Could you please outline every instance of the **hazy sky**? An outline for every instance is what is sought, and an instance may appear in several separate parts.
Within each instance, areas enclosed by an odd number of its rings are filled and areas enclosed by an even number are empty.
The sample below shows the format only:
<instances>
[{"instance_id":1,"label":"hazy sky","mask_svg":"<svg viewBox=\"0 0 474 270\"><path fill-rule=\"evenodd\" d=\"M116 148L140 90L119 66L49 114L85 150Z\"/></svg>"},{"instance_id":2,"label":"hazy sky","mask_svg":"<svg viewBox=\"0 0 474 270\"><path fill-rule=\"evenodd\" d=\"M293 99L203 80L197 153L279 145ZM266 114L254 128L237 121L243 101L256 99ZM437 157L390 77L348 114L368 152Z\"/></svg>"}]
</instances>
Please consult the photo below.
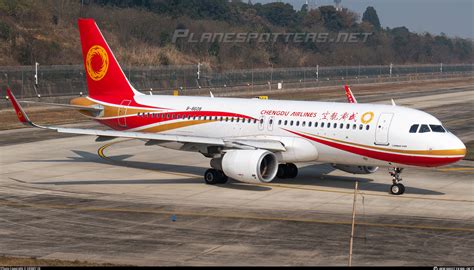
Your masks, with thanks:
<instances>
[{"instance_id":1,"label":"hazy sky","mask_svg":"<svg viewBox=\"0 0 474 270\"><path fill-rule=\"evenodd\" d=\"M443 32L449 36L453 37L457 36L467 38L474 38L473 30L474 20L474 0L342 0L342 6L354 11L362 15L367 6L373 6L376 10L383 27L389 27L406 26L410 31L419 33L426 32L437 34ZM283 0L283 2L291 3L296 10L300 10L302 5L307 1L304 0ZM323 5L333 4L333 0L308 0L310 4ZM261 3L276 2L276 0L252 0L252 3Z\"/></svg>"}]
</instances>

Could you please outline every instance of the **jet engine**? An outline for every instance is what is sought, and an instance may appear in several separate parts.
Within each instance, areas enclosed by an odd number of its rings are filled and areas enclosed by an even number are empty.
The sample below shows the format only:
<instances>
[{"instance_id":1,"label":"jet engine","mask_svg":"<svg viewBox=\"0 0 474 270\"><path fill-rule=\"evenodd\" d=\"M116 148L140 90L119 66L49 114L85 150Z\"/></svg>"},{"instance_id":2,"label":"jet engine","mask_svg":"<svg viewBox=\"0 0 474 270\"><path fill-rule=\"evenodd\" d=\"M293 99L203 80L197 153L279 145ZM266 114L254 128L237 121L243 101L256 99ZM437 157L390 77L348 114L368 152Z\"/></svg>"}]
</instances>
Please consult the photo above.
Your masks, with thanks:
<instances>
[{"instance_id":1,"label":"jet engine","mask_svg":"<svg viewBox=\"0 0 474 270\"><path fill-rule=\"evenodd\" d=\"M270 151L257 149L258 150L230 150L225 153L221 160L215 159L211 160L211 165L217 169L221 169L229 177L242 182L253 183L267 183L272 181L276 176L278 169L278 161L276 155Z\"/></svg>"},{"instance_id":2,"label":"jet engine","mask_svg":"<svg viewBox=\"0 0 474 270\"><path fill-rule=\"evenodd\" d=\"M375 173L378 169L378 167L372 166L364 166L350 165L336 164L332 164L333 167L342 171L354 174L368 174Z\"/></svg>"}]
</instances>

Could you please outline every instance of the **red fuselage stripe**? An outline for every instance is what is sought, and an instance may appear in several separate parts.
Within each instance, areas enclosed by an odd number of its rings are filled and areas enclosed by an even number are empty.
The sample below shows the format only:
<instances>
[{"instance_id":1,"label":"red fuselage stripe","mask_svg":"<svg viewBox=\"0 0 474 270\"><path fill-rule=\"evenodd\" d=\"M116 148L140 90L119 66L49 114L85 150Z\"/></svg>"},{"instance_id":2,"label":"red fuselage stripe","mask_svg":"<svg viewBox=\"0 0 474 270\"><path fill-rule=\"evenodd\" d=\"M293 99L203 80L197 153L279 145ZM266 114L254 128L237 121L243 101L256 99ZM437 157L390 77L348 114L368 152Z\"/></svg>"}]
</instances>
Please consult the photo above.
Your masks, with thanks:
<instances>
[{"instance_id":1,"label":"red fuselage stripe","mask_svg":"<svg viewBox=\"0 0 474 270\"><path fill-rule=\"evenodd\" d=\"M443 165L455 162L463 158L461 157L430 157L420 156L406 155L391 153L382 152L361 148L324 140L296 132L288 130L286 130L292 133L310 140L338 149L363 156L375 159L396 163L408 165L420 166L429 167L434 167Z\"/></svg>"}]
</instances>

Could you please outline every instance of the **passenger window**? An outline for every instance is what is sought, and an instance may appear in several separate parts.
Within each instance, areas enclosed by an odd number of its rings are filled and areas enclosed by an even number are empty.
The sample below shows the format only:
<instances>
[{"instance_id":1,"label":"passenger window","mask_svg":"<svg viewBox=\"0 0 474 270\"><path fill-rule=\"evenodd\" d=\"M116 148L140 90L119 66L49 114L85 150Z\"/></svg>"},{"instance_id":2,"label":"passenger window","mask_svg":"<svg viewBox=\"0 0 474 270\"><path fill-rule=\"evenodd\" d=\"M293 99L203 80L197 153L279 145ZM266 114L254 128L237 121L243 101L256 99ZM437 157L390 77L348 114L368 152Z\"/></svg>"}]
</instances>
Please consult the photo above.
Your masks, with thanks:
<instances>
[{"instance_id":1,"label":"passenger window","mask_svg":"<svg viewBox=\"0 0 474 270\"><path fill-rule=\"evenodd\" d=\"M180 119L180 115L178 113L177 118Z\"/></svg>"},{"instance_id":2,"label":"passenger window","mask_svg":"<svg viewBox=\"0 0 474 270\"><path fill-rule=\"evenodd\" d=\"M419 133L423 133L430 132L430 127L429 129L428 125L422 124L424 125L421 125L419 132Z\"/></svg>"},{"instance_id":3,"label":"passenger window","mask_svg":"<svg viewBox=\"0 0 474 270\"><path fill-rule=\"evenodd\" d=\"M333 128L337 128L337 123L334 123L333 126Z\"/></svg>"},{"instance_id":4,"label":"passenger window","mask_svg":"<svg viewBox=\"0 0 474 270\"><path fill-rule=\"evenodd\" d=\"M359 126L359 130L362 130L363 129L363 125L361 123Z\"/></svg>"},{"instance_id":5,"label":"passenger window","mask_svg":"<svg viewBox=\"0 0 474 270\"><path fill-rule=\"evenodd\" d=\"M297 121L296 122L296 126L299 126L299 123L301 122Z\"/></svg>"},{"instance_id":6,"label":"passenger window","mask_svg":"<svg viewBox=\"0 0 474 270\"><path fill-rule=\"evenodd\" d=\"M288 123L288 121L286 119L284 122L285 127Z\"/></svg>"},{"instance_id":7,"label":"passenger window","mask_svg":"<svg viewBox=\"0 0 474 270\"><path fill-rule=\"evenodd\" d=\"M315 123L314 127L318 127L318 122L315 122Z\"/></svg>"},{"instance_id":8,"label":"passenger window","mask_svg":"<svg viewBox=\"0 0 474 270\"><path fill-rule=\"evenodd\" d=\"M444 128L440 125L429 125L431 129L433 132L444 133L446 132Z\"/></svg>"},{"instance_id":9,"label":"passenger window","mask_svg":"<svg viewBox=\"0 0 474 270\"><path fill-rule=\"evenodd\" d=\"M417 124L415 124L411 126L409 132L410 133L416 133L416 132L418 129L419 125Z\"/></svg>"},{"instance_id":10,"label":"passenger window","mask_svg":"<svg viewBox=\"0 0 474 270\"><path fill-rule=\"evenodd\" d=\"M347 124L346 127L346 129L349 129L350 128L350 124Z\"/></svg>"},{"instance_id":11,"label":"passenger window","mask_svg":"<svg viewBox=\"0 0 474 270\"><path fill-rule=\"evenodd\" d=\"M321 128L324 128L324 122L321 123Z\"/></svg>"},{"instance_id":12,"label":"passenger window","mask_svg":"<svg viewBox=\"0 0 474 270\"><path fill-rule=\"evenodd\" d=\"M170 118L170 114L167 114L167 118Z\"/></svg>"},{"instance_id":13,"label":"passenger window","mask_svg":"<svg viewBox=\"0 0 474 270\"><path fill-rule=\"evenodd\" d=\"M270 119L269 121L269 125L272 125L273 123L273 119Z\"/></svg>"},{"instance_id":14,"label":"passenger window","mask_svg":"<svg viewBox=\"0 0 474 270\"><path fill-rule=\"evenodd\" d=\"M303 128L304 127L305 127L306 124L304 120L302 123Z\"/></svg>"},{"instance_id":15,"label":"passenger window","mask_svg":"<svg viewBox=\"0 0 474 270\"><path fill-rule=\"evenodd\" d=\"M308 127L311 127L312 126L312 122L308 122Z\"/></svg>"},{"instance_id":16,"label":"passenger window","mask_svg":"<svg viewBox=\"0 0 474 270\"><path fill-rule=\"evenodd\" d=\"M281 125L282 124L282 120L279 120L278 123L278 125Z\"/></svg>"},{"instance_id":17,"label":"passenger window","mask_svg":"<svg viewBox=\"0 0 474 270\"><path fill-rule=\"evenodd\" d=\"M293 120L290 121L290 126L293 126Z\"/></svg>"},{"instance_id":18,"label":"passenger window","mask_svg":"<svg viewBox=\"0 0 474 270\"><path fill-rule=\"evenodd\" d=\"M344 124L342 122L340 125L340 129L343 129Z\"/></svg>"},{"instance_id":19,"label":"passenger window","mask_svg":"<svg viewBox=\"0 0 474 270\"><path fill-rule=\"evenodd\" d=\"M368 125L366 125L366 130L369 130L370 126Z\"/></svg>"},{"instance_id":20,"label":"passenger window","mask_svg":"<svg viewBox=\"0 0 474 270\"><path fill-rule=\"evenodd\" d=\"M357 127L356 123L355 125L354 123L352 128L355 130Z\"/></svg>"}]
</instances>

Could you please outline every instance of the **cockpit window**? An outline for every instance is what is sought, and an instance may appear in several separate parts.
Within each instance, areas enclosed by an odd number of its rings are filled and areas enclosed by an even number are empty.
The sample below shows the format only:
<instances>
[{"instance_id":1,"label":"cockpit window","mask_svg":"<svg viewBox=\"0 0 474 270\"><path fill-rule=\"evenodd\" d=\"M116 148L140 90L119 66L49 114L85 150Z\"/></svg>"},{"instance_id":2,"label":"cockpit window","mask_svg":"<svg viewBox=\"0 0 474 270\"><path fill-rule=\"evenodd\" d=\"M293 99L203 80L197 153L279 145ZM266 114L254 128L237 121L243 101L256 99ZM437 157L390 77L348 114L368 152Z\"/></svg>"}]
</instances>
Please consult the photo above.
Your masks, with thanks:
<instances>
[{"instance_id":1,"label":"cockpit window","mask_svg":"<svg viewBox=\"0 0 474 270\"><path fill-rule=\"evenodd\" d=\"M412 133L416 133L418 129L419 125L417 124L415 124L411 126L409 132Z\"/></svg>"},{"instance_id":2,"label":"cockpit window","mask_svg":"<svg viewBox=\"0 0 474 270\"><path fill-rule=\"evenodd\" d=\"M429 129L428 125L422 124L424 125L421 125L419 132L419 133L423 133L430 132L430 127Z\"/></svg>"},{"instance_id":3,"label":"cockpit window","mask_svg":"<svg viewBox=\"0 0 474 270\"><path fill-rule=\"evenodd\" d=\"M431 129L433 132L444 133L446 132L444 128L440 125L429 125Z\"/></svg>"}]
</instances>

